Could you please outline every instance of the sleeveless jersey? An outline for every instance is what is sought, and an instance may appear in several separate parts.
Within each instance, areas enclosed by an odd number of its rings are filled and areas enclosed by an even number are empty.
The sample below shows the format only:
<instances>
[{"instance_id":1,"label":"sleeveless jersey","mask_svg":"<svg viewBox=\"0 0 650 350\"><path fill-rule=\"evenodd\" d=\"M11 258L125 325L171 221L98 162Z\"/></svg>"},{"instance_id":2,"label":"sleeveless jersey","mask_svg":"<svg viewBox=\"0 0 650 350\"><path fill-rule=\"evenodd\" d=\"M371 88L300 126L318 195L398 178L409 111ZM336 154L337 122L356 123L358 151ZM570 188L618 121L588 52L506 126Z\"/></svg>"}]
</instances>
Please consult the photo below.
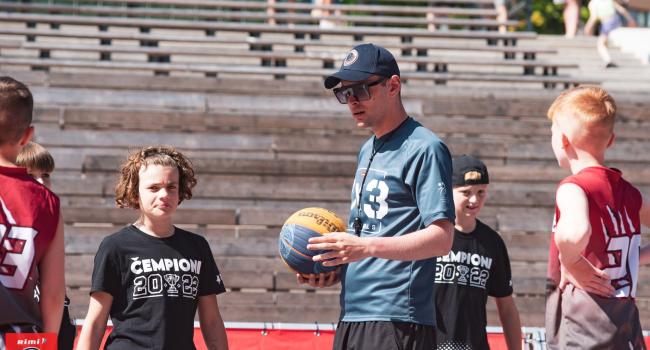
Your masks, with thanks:
<instances>
[{"instance_id":1,"label":"sleeveless jersey","mask_svg":"<svg viewBox=\"0 0 650 350\"><path fill-rule=\"evenodd\" d=\"M0 167L0 311L0 326L14 324L29 324L42 327L42 320L39 306L34 297L35 287L39 281L38 266L55 234L58 223L60 206L58 197L26 173L26 168L18 168Z\"/></svg>"},{"instance_id":2,"label":"sleeveless jersey","mask_svg":"<svg viewBox=\"0 0 650 350\"><path fill-rule=\"evenodd\" d=\"M576 174L568 177L559 184L572 183L580 187L585 193L588 200L591 235L589 242L583 254L594 266L605 271L611 278L612 285L616 290L616 298L635 298L639 260L639 251L641 242L640 217L639 213L642 203L642 198L640 192L623 178L620 170L602 167L588 167ZM556 225L562 214L556 206L555 216L551 241L548 270L548 277L557 285L560 279L560 266L559 255L554 238Z\"/></svg>"}]
</instances>

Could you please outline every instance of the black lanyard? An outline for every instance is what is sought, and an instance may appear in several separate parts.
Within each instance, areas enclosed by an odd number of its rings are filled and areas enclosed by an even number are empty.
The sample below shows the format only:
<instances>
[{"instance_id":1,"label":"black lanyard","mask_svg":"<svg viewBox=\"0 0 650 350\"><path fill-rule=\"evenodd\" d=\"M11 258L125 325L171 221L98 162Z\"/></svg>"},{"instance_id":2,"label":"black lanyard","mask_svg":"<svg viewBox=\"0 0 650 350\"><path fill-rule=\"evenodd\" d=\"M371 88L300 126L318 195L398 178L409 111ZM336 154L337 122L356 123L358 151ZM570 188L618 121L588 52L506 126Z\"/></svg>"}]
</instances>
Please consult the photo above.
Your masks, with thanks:
<instances>
[{"instance_id":1,"label":"black lanyard","mask_svg":"<svg viewBox=\"0 0 650 350\"><path fill-rule=\"evenodd\" d=\"M386 135L379 147L375 148L375 143L377 142L377 138L378 137L374 136L373 143L373 151L370 157L362 180L361 185L357 194L357 212L353 224L355 235L360 236L363 227L363 223L360 217L361 209L361 202L363 189L367 176L370 171L370 168L375 156L381 149L390 139L395 133L399 129L411 118L407 117L403 122L390 132Z\"/></svg>"}]
</instances>

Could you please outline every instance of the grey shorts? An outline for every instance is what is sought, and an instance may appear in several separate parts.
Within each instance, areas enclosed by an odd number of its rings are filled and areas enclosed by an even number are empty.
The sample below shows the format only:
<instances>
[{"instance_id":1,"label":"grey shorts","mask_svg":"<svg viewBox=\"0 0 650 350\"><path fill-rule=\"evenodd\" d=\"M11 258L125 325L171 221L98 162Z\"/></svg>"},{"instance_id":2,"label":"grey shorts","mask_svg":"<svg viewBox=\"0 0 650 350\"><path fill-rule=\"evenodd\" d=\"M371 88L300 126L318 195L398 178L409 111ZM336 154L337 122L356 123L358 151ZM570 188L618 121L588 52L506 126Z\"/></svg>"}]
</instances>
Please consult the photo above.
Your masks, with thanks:
<instances>
[{"instance_id":1,"label":"grey shorts","mask_svg":"<svg viewBox=\"0 0 650 350\"><path fill-rule=\"evenodd\" d=\"M633 298L603 298L576 288L572 285L568 285L563 292L556 288L548 294L546 306L546 332L547 346L548 350L563 349L646 349L641 328L638 309Z\"/></svg>"}]
</instances>

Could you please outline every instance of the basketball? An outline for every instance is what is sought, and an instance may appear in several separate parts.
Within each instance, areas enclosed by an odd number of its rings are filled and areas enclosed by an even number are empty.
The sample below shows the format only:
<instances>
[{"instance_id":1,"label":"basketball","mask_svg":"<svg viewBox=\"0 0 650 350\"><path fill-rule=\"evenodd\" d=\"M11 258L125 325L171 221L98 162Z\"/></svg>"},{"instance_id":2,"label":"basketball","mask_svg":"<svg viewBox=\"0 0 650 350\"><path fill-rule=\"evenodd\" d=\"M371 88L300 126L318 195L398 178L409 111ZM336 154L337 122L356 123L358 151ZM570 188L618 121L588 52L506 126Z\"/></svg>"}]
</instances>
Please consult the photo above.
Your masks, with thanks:
<instances>
[{"instance_id":1,"label":"basketball","mask_svg":"<svg viewBox=\"0 0 650 350\"><path fill-rule=\"evenodd\" d=\"M313 207L300 210L292 214L285 222L281 230L279 240L279 252L282 259L291 270L303 274L316 274L333 271L337 267L329 267L323 266L321 262L313 262L311 257L326 252L322 250L308 250L307 246L309 238L318 236L332 232L345 232L346 226L344 222L333 212L326 209Z\"/></svg>"}]
</instances>

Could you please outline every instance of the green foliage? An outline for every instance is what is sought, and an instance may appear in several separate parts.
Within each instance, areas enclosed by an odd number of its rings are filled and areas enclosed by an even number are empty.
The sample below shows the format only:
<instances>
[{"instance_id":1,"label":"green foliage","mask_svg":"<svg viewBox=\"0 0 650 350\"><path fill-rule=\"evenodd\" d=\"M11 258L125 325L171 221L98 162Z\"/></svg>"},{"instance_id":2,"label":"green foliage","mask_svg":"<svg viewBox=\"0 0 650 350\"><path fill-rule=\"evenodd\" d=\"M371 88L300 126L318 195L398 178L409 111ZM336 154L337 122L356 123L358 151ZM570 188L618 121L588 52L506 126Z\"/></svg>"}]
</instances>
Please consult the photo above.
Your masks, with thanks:
<instances>
[{"instance_id":1,"label":"green foliage","mask_svg":"<svg viewBox=\"0 0 650 350\"><path fill-rule=\"evenodd\" d=\"M556 4L551 0L531 0L530 19L533 28L532 29L539 34L564 34L564 23L563 16L564 4ZM584 23L589 18L589 12L587 6L588 1L584 0L579 12L580 20ZM518 19L522 22L517 28L517 30L526 30L526 13L522 12L513 19Z\"/></svg>"},{"instance_id":2,"label":"green foliage","mask_svg":"<svg viewBox=\"0 0 650 350\"><path fill-rule=\"evenodd\" d=\"M563 13L564 5L555 5L552 0L508 0L507 3L508 8L515 7L525 1L530 1L530 9L527 11L521 10L511 19L518 20L519 24L514 30L523 31L527 30L527 21L529 18L532 25L532 30L540 34L564 34ZM338 3L349 4L397 5L420 6L428 6L427 2L404 2L404 0L339 0ZM67 5L80 3L76 0L0 0L0 2L23 2L63 4ZM587 4L589 0L577 0L583 2L580 11L580 18L583 23L588 19L588 11ZM152 5L133 4L129 7L136 7L168 8L168 5ZM297 2L310 3L314 0L276 0L279 2ZM364 15L369 13L359 12L353 12L350 14ZM451 16L457 18L462 18L466 16ZM97 1L97 5L101 5L102 1ZM93 2L89 2L85 5L93 5ZM267 0L257 0L256 1L264 2ZM382 25L380 22L376 25ZM442 6L450 6L448 5L439 5Z\"/></svg>"},{"instance_id":3,"label":"green foliage","mask_svg":"<svg viewBox=\"0 0 650 350\"><path fill-rule=\"evenodd\" d=\"M560 4L554 4L553 0L530 0L531 6L529 13L521 11L511 19L519 20L520 24L515 29L521 31L527 30L527 20L529 15L532 26L532 30L540 34L564 34L564 26L563 13L564 5ZM395 1L389 0L342 0L341 2L349 4L376 4L397 5L401 4L399 0ZM587 6L589 0L578 0L582 3L579 14L580 18L583 23L588 19L589 14ZM527 0L509 0L509 7L515 4ZM410 6L426 6L426 3L411 3Z\"/></svg>"},{"instance_id":4,"label":"green foliage","mask_svg":"<svg viewBox=\"0 0 650 350\"><path fill-rule=\"evenodd\" d=\"M530 19L534 29L537 33L544 34L562 34L564 31L563 16L563 5L555 5L552 0L532 0Z\"/></svg>"}]
</instances>

